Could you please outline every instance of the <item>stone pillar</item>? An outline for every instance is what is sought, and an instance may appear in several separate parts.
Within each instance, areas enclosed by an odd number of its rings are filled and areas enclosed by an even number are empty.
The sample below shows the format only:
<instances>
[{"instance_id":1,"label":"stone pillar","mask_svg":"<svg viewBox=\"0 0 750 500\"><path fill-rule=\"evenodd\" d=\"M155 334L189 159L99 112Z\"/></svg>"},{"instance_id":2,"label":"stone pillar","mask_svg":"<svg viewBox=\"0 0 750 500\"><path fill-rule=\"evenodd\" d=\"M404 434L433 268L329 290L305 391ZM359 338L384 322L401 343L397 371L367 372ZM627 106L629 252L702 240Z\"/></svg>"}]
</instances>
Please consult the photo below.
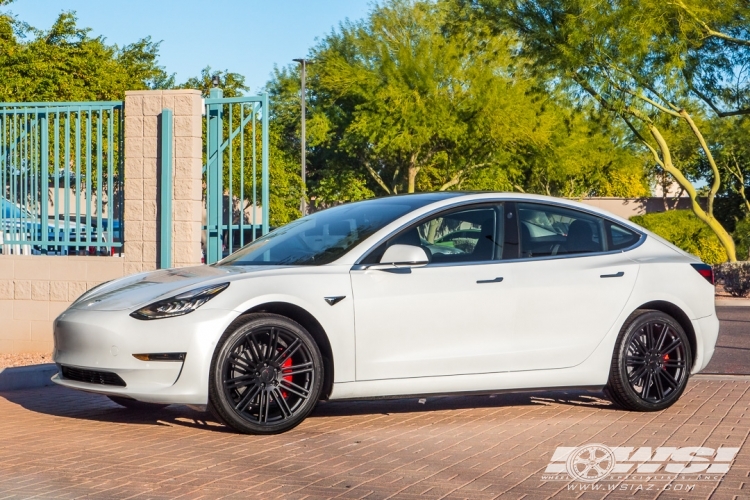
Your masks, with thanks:
<instances>
[{"instance_id":1,"label":"stone pillar","mask_svg":"<svg viewBox=\"0 0 750 500\"><path fill-rule=\"evenodd\" d=\"M172 258L174 268L201 264L202 176L202 132L203 106L200 91L195 90L127 91L125 99L125 208L124 212L125 274L157 269L158 263L159 228L158 219L159 215L158 198L159 193L160 145L159 122L162 109L167 108L174 110L173 218L173 239Z\"/></svg>"}]
</instances>

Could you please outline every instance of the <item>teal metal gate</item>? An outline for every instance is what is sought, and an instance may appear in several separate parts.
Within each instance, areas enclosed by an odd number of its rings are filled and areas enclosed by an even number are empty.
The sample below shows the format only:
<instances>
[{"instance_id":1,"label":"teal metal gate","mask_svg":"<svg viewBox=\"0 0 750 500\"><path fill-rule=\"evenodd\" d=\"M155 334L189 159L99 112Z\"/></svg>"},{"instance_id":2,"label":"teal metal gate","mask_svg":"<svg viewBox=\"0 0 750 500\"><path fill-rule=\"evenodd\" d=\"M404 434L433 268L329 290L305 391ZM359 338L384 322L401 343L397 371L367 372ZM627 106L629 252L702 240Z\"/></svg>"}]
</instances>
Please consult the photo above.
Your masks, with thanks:
<instances>
[{"instance_id":1,"label":"teal metal gate","mask_svg":"<svg viewBox=\"0 0 750 500\"><path fill-rule=\"evenodd\" d=\"M0 103L0 249L3 253L54 254L110 254L122 247L121 227L123 204L122 152L123 128L123 102Z\"/></svg>"},{"instance_id":2,"label":"teal metal gate","mask_svg":"<svg viewBox=\"0 0 750 500\"><path fill-rule=\"evenodd\" d=\"M223 98L221 89L212 89L209 98L205 100L206 108L206 160L204 172L206 185L206 226L205 263L210 264L269 231L268 123L269 117L268 95L227 98ZM258 155L261 161L260 172L257 165Z\"/></svg>"}]
</instances>

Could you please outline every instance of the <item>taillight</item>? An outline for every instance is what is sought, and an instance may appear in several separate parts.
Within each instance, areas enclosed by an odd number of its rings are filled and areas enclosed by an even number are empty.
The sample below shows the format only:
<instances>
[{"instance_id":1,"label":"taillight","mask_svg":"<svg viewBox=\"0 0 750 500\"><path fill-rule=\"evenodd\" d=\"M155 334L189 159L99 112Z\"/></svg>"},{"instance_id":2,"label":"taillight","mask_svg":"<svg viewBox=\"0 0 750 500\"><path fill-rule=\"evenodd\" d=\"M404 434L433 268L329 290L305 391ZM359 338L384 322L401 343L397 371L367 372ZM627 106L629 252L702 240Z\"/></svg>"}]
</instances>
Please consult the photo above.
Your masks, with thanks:
<instances>
[{"instance_id":1,"label":"taillight","mask_svg":"<svg viewBox=\"0 0 750 500\"><path fill-rule=\"evenodd\" d=\"M701 263L702 264L691 264L692 267L711 284L714 285L715 283L713 269L710 265L705 264Z\"/></svg>"}]
</instances>

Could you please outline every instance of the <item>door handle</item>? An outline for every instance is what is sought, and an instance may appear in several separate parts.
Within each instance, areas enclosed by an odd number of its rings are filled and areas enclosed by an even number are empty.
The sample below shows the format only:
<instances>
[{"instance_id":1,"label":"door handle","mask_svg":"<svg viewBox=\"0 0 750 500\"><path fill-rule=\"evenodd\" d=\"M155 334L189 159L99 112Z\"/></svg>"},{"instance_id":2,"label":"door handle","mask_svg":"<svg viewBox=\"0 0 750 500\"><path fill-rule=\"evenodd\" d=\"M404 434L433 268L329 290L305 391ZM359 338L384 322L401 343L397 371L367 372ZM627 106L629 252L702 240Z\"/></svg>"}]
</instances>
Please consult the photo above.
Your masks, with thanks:
<instances>
[{"instance_id":1,"label":"door handle","mask_svg":"<svg viewBox=\"0 0 750 500\"><path fill-rule=\"evenodd\" d=\"M621 271L613 274L606 274L600 275L600 278L616 278L624 276L624 272Z\"/></svg>"},{"instance_id":2,"label":"door handle","mask_svg":"<svg viewBox=\"0 0 750 500\"><path fill-rule=\"evenodd\" d=\"M497 278L485 280L478 280L477 282L478 284L491 283L503 282L503 277L497 277Z\"/></svg>"}]
</instances>

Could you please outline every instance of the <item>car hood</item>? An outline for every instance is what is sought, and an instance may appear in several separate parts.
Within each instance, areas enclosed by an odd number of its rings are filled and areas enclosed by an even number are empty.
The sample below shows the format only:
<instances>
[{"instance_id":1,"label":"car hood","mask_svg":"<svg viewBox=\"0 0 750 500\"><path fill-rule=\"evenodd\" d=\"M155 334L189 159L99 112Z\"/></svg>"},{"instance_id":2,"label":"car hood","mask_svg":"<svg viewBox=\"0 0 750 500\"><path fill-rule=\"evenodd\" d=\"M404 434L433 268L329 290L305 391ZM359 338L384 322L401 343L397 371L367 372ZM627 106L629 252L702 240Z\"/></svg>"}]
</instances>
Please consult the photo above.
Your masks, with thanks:
<instances>
[{"instance_id":1,"label":"car hood","mask_svg":"<svg viewBox=\"0 0 750 500\"><path fill-rule=\"evenodd\" d=\"M287 266L204 266L191 267L162 270L133 275L111 281L90 290L77 299L70 307L76 309L115 311L138 308L163 298L167 298L196 288L238 279L249 274L273 271Z\"/></svg>"}]
</instances>

